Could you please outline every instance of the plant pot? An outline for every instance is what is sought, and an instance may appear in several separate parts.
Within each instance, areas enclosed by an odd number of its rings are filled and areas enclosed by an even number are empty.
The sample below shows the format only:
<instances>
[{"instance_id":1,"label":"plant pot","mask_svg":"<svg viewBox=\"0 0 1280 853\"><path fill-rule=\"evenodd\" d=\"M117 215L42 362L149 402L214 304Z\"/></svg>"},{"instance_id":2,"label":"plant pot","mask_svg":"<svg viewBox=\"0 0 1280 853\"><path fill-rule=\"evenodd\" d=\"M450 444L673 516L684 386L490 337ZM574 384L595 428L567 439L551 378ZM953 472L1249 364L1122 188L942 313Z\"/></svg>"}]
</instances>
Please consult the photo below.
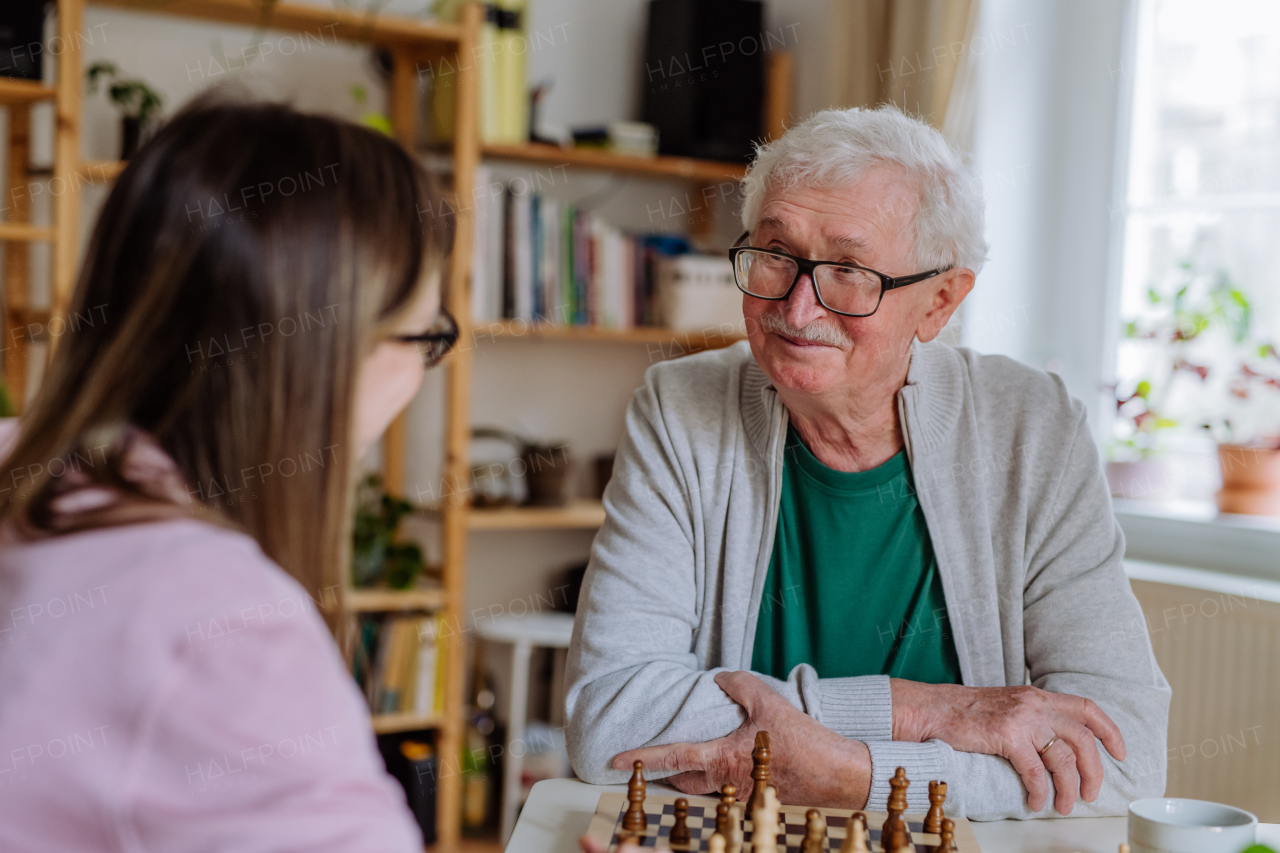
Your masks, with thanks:
<instances>
[{"instance_id":1,"label":"plant pot","mask_svg":"<svg viewBox=\"0 0 1280 853\"><path fill-rule=\"evenodd\" d=\"M527 490L526 504L537 506L563 506L568 502L567 487L567 479L570 468L570 460L566 444L553 446L527 446L521 457L525 465L525 475Z\"/></svg>"},{"instance_id":2,"label":"plant pot","mask_svg":"<svg viewBox=\"0 0 1280 853\"><path fill-rule=\"evenodd\" d=\"M1280 515L1280 449L1237 445L1219 445L1218 449L1223 485L1216 497L1220 512L1261 515Z\"/></svg>"},{"instance_id":3,"label":"plant pot","mask_svg":"<svg viewBox=\"0 0 1280 853\"><path fill-rule=\"evenodd\" d=\"M1106 464L1106 476L1112 497L1140 500L1157 500L1169 497L1171 489L1168 464L1162 459L1143 459L1131 461L1111 461Z\"/></svg>"},{"instance_id":4,"label":"plant pot","mask_svg":"<svg viewBox=\"0 0 1280 853\"><path fill-rule=\"evenodd\" d=\"M121 160L129 160L138 149L141 138L141 122L138 117L126 115L122 117L121 150Z\"/></svg>"}]
</instances>

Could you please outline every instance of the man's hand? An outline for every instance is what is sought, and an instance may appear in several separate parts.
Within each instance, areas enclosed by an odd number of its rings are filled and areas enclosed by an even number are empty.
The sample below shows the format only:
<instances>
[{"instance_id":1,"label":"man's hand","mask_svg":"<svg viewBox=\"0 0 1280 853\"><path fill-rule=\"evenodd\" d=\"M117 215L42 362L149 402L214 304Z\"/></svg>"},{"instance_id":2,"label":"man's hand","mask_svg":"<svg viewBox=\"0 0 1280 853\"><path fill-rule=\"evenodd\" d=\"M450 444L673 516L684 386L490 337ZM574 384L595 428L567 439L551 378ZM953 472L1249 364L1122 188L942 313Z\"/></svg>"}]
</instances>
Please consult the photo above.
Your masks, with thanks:
<instances>
[{"instance_id":1,"label":"man's hand","mask_svg":"<svg viewBox=\"0 0 1280 853\"><path fill-rule=\"evenodd\" d=\"M891 678L894 740L921 742L937 738L959 751L999 755L1009 760L1022 778L1028 794L1028 808L1038 812L1044 807L1049 792L1044 770L1053 774L1056 811L1067 816L1073 809L1077 794L1088 803L1097 799L1103 780L1103 765L1095 741L1095 735L1117 760L1123 760L1127 752L1119 727L1091 700L1071 695L1054 693L1028 686L1014 687L972 688L959 685L931 685ZM1042 755L1038 753L1057 736L1058 740Z\"/></svg>"},{"instance_id":2,"label":"man's hand","mask_svg":"<svg viewBox=\"0 0 1280 853\"><path fill-rule=\"evenodd\" d=\"M770 733L772 754L770 783L777 786L782 803L864 809L870 789L871 754L865 744L839 736L799 710L748 671L718 673L714 681L746 711L747 719L739 729L725 737L704 743L681 743L630 750L615 757L613 767L628 770L636 759L644 762L646 771L680 771L663 781L688 794L714 793L725 783L734 783L742 800L751 792L752 751L756 732L763 730Z\"/></svg>"}]
</instances>

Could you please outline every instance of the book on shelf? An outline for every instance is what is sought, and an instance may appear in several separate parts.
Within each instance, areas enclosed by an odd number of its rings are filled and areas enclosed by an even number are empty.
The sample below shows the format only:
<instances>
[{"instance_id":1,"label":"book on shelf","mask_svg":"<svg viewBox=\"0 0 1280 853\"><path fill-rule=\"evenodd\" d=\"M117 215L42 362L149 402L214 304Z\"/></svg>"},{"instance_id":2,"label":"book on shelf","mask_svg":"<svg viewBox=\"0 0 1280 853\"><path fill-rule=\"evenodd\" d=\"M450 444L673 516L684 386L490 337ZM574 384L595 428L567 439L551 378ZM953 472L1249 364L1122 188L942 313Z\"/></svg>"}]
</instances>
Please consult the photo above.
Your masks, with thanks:
<instances>
[{"instance_id":1,"label":"book on shelf","mask_svg":"<svg viewBox=\"0 0 1280 853\"><path fill-rule=\"evenodd\" d=\"M473 248L471 306L473 320L479 324L510 320L570 326L589 326L620 329L668 325L674 318L664 316L663 305L673 303L661 296L659 283L673 278L664 272L664 265L691 252L690 242L681 235L625 232L594 212L545 194L528 191L521 180L507 185L493 179L488 167L477 169L477 186L485 188L476 197L476 240ZM729 267L726 258L703 256L707 263ZM728 302L739 299L729 271Z\"/></svg>"},{"instance_id":2,"label":"book on shelf","mask_svg":"<svg viewBox=\"0 0 1280 853\"><path fill-rule=\"evenodd\" d=\"M432 142L451 141L453 134L458 72L474 65L478 87L478 132L483 143L516 144L528 141L527 55L530 49L525 29L527 0L499 0L484 4L484 18L472 56L440 58L432 61L429 74L420 73L419 77L428 77L432 85L429 132ZM433 8L436 18L442 22L457 23L464 0L437 0Z\"/></svg>"},{"instance_id":3,"label":"book on shelf","mask_svg":"<svg viewBox=\"0 0 1280 853\"><path fill-rule=\"evenodd\" d=\"M375 614L362 617L357 635L359 645L353 658L353 673L365 694L372 714L410 713L426 716L440 713L443 706L443 671L440 665L439 638L441 631L441 617L434 615Z\"/></svg>"}]
</instances>

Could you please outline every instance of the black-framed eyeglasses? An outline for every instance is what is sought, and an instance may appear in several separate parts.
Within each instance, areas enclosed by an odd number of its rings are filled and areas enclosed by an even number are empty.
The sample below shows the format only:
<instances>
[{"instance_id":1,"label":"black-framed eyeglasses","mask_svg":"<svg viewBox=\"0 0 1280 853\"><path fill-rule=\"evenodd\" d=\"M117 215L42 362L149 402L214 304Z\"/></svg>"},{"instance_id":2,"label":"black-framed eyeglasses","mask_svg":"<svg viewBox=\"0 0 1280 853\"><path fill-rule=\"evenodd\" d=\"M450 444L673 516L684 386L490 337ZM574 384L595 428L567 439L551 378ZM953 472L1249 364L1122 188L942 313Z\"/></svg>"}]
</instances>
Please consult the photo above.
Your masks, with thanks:
<instances>
[{"instance_id":1,"label":"black-framed eyeglasses","mask_svg":"<svg viewBox=\"0 0 1280 853\"><path fill-rule=\"evenodd\" d=\"M803 275L809 275L819 304L833 313L853 317L867 317L877 312L885 292L934 277L946 271L949 267L901 277L893 277L847 262L814 261L794 256L781 251L738 245L750 235L745 231L729 251L737 287L747 295L766 300L782 301L788 298Z\"/></svg>"},{"instance_id":2,"label":"black-framed eyeglasses","mask_svg":"<svg viewBox=\"0 0 1280 853\"><path fill-rule=\"evenodd\" d=\"M422 334L394 336L393 341L418 345L426 368L434 367L440 363L458 341L459 329L455 318L446 310L442 308L431 328Z\"/></svg>"}]
</instances>

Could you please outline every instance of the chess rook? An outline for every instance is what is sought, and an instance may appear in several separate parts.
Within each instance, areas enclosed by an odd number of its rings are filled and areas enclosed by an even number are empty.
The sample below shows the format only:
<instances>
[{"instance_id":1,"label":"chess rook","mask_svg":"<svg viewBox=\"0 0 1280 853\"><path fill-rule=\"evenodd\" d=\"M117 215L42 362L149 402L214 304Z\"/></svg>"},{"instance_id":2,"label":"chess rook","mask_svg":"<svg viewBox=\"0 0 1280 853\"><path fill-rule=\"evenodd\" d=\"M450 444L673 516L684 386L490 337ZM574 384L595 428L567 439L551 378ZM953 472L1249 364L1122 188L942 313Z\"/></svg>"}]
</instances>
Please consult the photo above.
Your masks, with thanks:
<instances>
[{"instance_id":1,"label":"chess rook","mask_svg":"<svg viewBox=\"0 0 1280 853\"><path fill-rule=\"evenodd\" d=\"M645 791L646 785L643 775L643 762L637 759L633 765L633 774L628 783L627 799L629 804L622 823L623 830L631 832L643 832L647 826L647 817L644 809Z\"/></svg>"},{"instance_id":2,"label":"chess rook","mask_svg":"<svg viewBox=\"0 0 1280 853\"><path fill-rule=\"evenodd\" d=\"M769 733L762 731L756 733L754 748L752 754L753 763L752 778L754 783L747 811L754 813L756 809L763 808L765 804L765 791L769 784L771 753Z\"/></svg>"},{"instance_id":3,"label":"chess rook","mask_svg":"<svg viewBox=\"0 0 1280 853\"><path fill-rule=\"evenodd\" d=\"M947 790L947 782L929 781L929 797L930 807L926 815L923 825L923 832L937 834L941 832L944 817L943 806L945 802Z\"/></svg>"}]
</instances>

